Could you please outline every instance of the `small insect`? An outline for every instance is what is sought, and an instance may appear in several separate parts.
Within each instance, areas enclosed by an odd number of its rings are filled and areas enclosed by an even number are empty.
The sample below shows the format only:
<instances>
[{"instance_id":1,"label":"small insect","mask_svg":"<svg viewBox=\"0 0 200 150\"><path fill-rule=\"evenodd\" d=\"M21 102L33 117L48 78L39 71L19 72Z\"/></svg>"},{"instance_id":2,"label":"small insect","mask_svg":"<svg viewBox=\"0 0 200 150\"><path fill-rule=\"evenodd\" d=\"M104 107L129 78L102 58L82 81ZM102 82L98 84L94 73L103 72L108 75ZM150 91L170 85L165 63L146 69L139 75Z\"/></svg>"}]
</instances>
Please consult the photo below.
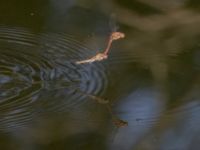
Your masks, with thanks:
<instances>
[{"instance_id":1,"label":"small insect","mask_svg":"<svg viewBox=\"0 0 200 150\"><path fill-rule=\"evenodd\" d=\"M92 63L93 62L97 61L101 61L108 58L108 53L110 49L112 42L114 41L125 37L125 34L121 32L112 32L112 33L109 38L107 46L103 53L98 53L94 56L88 59L80 61L77 61L76 64Z\"/></svg>"},{"instance_id":2,"label":"small insect","mask_svg":"<svg viewBox=\"0 0 200 150\"><path fill-rule=\"evenodd\" d=\"M113 124L114 122L115 126L119 128L122 127L128 126L128 122L120 119L119 118L115 118L114 120L113 118Z\"/></svg>"},{"instance_id":3,"label":"small insect","mask_svg":"<svg viewBox=\"0 0 200 150\"><path fill-rule=\"evenodd\" d=\"M113 131L112 138L111 136L111 141L114 142L115 138L117 133L121 127L125 127L128 126L128 122L127 122L116 117L115 116L112 120L113 124L115 125L115 129Z\"/></svg>"}]
</instances>

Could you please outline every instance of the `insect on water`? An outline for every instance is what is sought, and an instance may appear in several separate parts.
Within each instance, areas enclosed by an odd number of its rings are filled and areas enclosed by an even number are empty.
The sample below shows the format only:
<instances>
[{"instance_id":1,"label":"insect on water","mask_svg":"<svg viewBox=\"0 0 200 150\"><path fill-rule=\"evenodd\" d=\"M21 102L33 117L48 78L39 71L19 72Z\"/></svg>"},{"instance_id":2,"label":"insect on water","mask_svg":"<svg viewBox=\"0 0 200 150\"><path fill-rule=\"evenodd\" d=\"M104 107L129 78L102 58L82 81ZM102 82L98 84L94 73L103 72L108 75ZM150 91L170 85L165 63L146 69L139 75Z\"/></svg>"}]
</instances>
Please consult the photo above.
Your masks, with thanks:
<instances>
[{"instance_id":1,"label":"insect on water","mask_svg":"<svg viewBox=\"0 0 200 150\"><path fill-rule=\"evenodd\" d=\"M81 61L77 61L76 64L92 63L93 62L97 61L101 61L108 58L108 53L111 47L113 41L120 39L125 37L125 34L121 32L112 32L109 38L108 43L106 48L102 53L98 53L94 56L88 59L83 60Z\"/></svg>"},{"instance_id":2,"label":"insect on water","mask_svg":"<svg viewBox=\"0 0 200 150\"><path fill-rule=\"evenodd\" d=\"M119 128L122 127L128 126L128 122L120 119L118 118L114 118L113 121L114 125Z\"/></svg>"}]
</instances>

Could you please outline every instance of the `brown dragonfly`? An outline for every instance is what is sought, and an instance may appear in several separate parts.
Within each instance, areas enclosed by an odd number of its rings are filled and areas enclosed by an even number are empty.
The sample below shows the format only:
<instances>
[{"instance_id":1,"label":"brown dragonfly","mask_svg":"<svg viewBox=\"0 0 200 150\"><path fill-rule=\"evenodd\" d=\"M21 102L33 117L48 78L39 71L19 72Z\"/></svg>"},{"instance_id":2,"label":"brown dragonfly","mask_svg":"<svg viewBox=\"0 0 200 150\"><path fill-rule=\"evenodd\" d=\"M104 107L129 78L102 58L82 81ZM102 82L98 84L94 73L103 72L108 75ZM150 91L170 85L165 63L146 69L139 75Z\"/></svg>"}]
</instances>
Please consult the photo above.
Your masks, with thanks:
<instances>
[{"instance_id":1,"label":"brown dragonfly","mask_svg":"<svg viewBox=\"0 0 200 150\"><path fill-rule=\"evenodd\" d=\"M77 63L75 64L93 63L91 62L100 61L108 58L108 53L112 44L113 41L120 39L125 37L125 34L121 32L112 32L112 34L110 35L106 49L105 48L104 52L100 53L98 53L94 56L88 59L83 60L75 62Z\"/></svg>"}]
</instances>

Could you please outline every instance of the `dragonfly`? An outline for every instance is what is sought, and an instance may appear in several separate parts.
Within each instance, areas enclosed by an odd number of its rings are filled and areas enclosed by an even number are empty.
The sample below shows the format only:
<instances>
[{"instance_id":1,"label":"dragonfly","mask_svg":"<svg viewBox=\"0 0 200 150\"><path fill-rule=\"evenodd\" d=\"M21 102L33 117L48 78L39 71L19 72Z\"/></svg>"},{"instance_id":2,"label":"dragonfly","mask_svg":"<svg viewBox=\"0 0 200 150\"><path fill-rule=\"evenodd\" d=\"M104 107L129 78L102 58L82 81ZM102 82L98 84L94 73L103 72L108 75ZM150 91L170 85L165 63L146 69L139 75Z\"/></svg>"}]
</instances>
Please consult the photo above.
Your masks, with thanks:
<instances>
[{"instance_id":1,"label":"dragonfly","mask_svg":"<svg viewBox=\"0 0 200 150\"><path fill-rule=\"evenodd\" d=\"M111 47L113 41L124 38L125 36L125 34L121 32L119 32L115 31L117 32L112 32L108 40L107 46L105 50L102 52L98 53L94 56L88 59L83 60L79 61L76 61L76 65L77 64L91 63L97 61L101 61L108 58L108 53Z\"/></svg>"}]
</instances>

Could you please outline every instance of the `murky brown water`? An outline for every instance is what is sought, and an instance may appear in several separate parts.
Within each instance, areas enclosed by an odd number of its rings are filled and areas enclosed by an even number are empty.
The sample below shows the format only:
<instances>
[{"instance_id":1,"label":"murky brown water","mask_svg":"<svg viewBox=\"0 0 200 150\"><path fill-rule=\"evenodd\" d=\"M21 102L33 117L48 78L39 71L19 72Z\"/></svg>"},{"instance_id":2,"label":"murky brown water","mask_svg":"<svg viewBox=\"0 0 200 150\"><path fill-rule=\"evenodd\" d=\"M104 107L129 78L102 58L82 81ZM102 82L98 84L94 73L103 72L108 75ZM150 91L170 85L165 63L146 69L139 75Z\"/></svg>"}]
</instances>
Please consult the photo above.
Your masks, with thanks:
<instances>
[{"instance_id":1,"label":"murky brown water","mask_svg":"<svg viewBox=\"0 0 200 150\"><path fill-rule=\"evenodd\" d=\"M161 3L155 0L148 1L143 0L133 1L126 0L122 2L116 0L96 2L67 0L63 1L35 1L26 2L8 1L0 3L0 139L0 148L7 150L19 149L30 150L47 149L60 150L64 149L71 150L170 150L200 150L200 121L199 117L200 111L200 73L199 27L200 22L198 2L192 1L170 1ZM104 50L110 33L116 29L126 34L125 39L114 41L107 59L102 61L86 64L75 64L76 61L89 58Z\"/></svg>"}]
</instances>

